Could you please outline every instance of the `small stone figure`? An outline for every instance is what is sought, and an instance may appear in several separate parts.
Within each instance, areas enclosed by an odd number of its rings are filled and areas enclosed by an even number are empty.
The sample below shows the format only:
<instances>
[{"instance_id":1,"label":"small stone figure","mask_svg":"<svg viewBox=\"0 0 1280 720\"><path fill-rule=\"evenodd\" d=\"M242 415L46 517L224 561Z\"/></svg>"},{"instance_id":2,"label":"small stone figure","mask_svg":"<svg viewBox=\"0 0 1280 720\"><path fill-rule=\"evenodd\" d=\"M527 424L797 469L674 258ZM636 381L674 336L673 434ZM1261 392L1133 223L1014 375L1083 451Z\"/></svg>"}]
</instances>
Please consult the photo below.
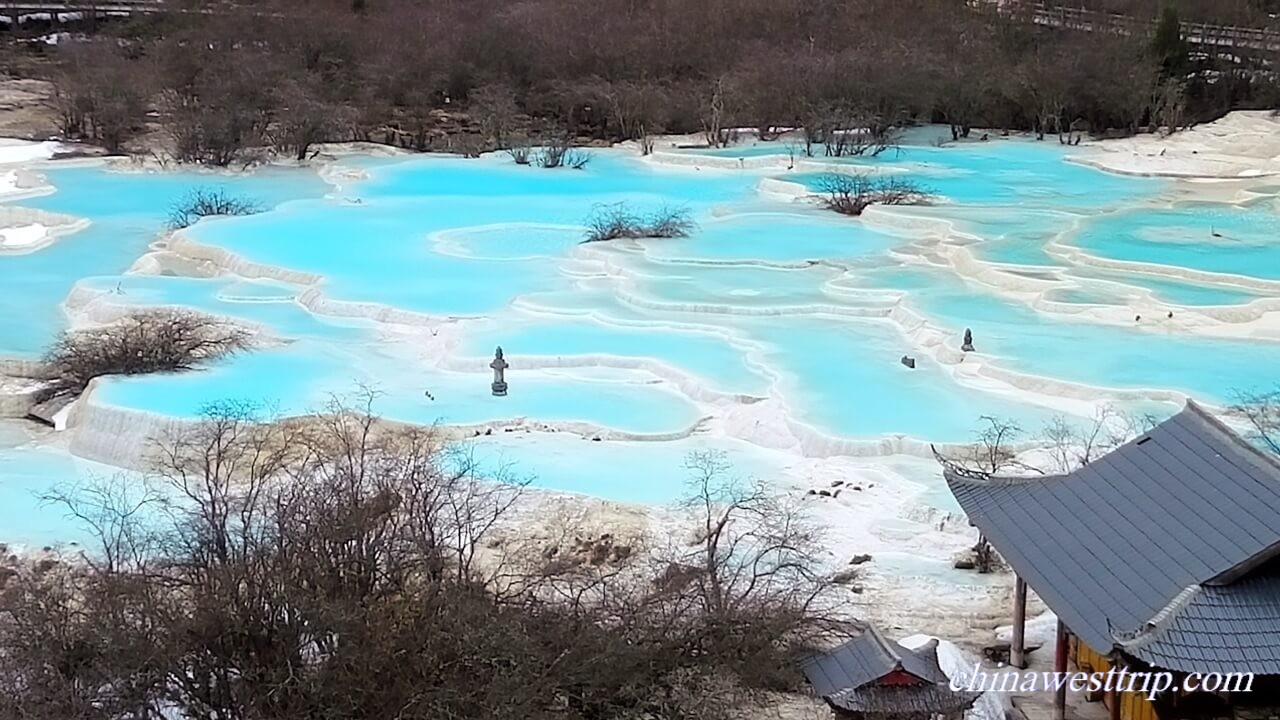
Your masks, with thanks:
<instances>
[{"instance_id":1,"label":"small stone figure","mask_svg":"<svg viewBox=\"0 0 1280 720\"><path fill-rule=\"evenodd\" d=\"M905 355L899 360L902 364L908 368L913 369L916 367L916 362L915 358Z\"/></svg>"},{"instance_id":2,"label":"small stone figure","mask_svg":"<svg viewBox=\"0 0 1280 720\"><path fill-rule=\"evenodd\" d=\"M504 358L502 349L500 346L496 348L494 360L489 364L494 372L494 379L491 386L493 396L507 396L507 384L504 378L504 371L509 366Z\"/></svg>"},{"instance_id":3,"label":"small stone figure","mask_svg":"<svg viewBox=\"0 0 1280 720\"><path fill-rule=\"evenodd\" d=\"M971 329L966 328L963 338L963 343L961 348L963 352L973 352L975 349L973 345L972 334Z\"/></svg>"}]
</instances>

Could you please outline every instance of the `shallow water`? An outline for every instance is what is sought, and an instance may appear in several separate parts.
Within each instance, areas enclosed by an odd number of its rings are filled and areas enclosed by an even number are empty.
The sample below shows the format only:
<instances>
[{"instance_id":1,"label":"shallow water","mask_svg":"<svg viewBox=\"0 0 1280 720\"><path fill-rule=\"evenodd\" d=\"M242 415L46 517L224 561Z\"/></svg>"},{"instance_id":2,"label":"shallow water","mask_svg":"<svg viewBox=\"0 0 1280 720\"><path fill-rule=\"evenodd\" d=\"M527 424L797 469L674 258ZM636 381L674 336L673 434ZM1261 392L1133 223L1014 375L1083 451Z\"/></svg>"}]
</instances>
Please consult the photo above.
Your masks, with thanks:
<instances>
[{"instance_id":1,"label":"shallow water","mask_svg":"<svg viewBox=\"0 0 1280 720\"><path fill-rule=\"evenodd\" d=\"M1108 259L1172 266L1207 272L1246 276L1271 280L1280 279L1280 219L1270 205L1262 205L1245 208L1204 203L1186 203L1177 207L1157 210L1128 210L1110 215L1086 226L1068 238L1069 242L1088 252Z\"/></svg>"},{"instance_id":2,"label":"shallow water","mask_svg":"<svg viewBox=\"0 0 1280 720\"><path fill-rule=\"evenodd\" d=\"M647 162L618 150L596 151L586 171L518 168L500 154L475 160L436 156L346 159L338 170L367 175L335 189L307 170L268 170L241 177L184 173L115 173L97 167L50 170L55 193L20 204L91 219L90 228L31 254L0 256L0 356L36 356L66 324L61 303L74 288L98 310L172 304L239 319L267 332L264 346L192 374L106 379L93 401L179 417L195 417L209 403L231 398L261 402L284 414L305 413L364 384L382 392L377 409L398 421L476 425L522 420L534 425L584 423L589 434L614 431L642 437L693 436L641 443L593 442L571 433L497 433L478 442L477 449L526 469L544 487L647 503L668 501L678 493L679 459L692 448L721 447L745 474L776 475L786 463L747 440L759 434L794 454L804 432L846 441L900 436L931 441L964 441L983 414L1010 417L1033 429L1063 406L1051 395L1020 392L989 375L978 381L934 356L934 341L958 347L964 328L972 328L982 362L1002 370L1104 389L1181 391L1213 404L1239 390L1270 388L1280 355L1276 342L1198 338L1152 322L1120 327L1034 310L1029 302L963 278L940 250L960 245L979 261L1046 288L1044 298L1062 303L1124 305L1150 296L1172 308L1247 304L1264 295L1232 286L1079 266L1052 247L1058 243L1099 257L1280 280L1273 207L1169 203L1171 181L1110 175L1064 160L1066 150L1052 142L994 141L942 148L921 145L841 164L907 174L932 187L946 201L896 223L836 217L809 203L759 193L763 182L781 179L813 187L822 172L810 166L786 171L788 149L780 144L676 153L689 167ZM226 250L259 270L279 268L320 277L315 287L228 275L207 279L123 274L160 231L168 204L192 187L212 183L255 197L273 210L258 215L201 222L183 234L193 242ZM638 209L682 208L698 225L690 237L582 245L584 223L597 206L620 202ZM19 486L39 486L50 459L13 447L0 450ZM508 354L510 395L492 397L488 361L499 344ZM896 315L904 308L926 319L924 331ZM914 371L899 363L902 355L916 357ZM765 160L735 168L734 158Z\"/></svg>"},{"instance_id":3,"label":"shallow water","mask_svg":"<svg viewBox=\"0 0 1280 720\"><path fill-rule=\"evenodd\" d=\"M0 285L6 295L0 309L0 355L37 356L66 324L59 306L76 281L89 276L122 274L162 232L171 205L195 188L221 189L271 208L291 199L320 196L332 188L311 171L267 169L240 176L193 172L111 172L94 166L43 170L56 192L45 196L19 201L18 205L89 219L92 224L85 230L59 239L55 244L33 253L0 256Z\"/></svg>"}]
</instances>

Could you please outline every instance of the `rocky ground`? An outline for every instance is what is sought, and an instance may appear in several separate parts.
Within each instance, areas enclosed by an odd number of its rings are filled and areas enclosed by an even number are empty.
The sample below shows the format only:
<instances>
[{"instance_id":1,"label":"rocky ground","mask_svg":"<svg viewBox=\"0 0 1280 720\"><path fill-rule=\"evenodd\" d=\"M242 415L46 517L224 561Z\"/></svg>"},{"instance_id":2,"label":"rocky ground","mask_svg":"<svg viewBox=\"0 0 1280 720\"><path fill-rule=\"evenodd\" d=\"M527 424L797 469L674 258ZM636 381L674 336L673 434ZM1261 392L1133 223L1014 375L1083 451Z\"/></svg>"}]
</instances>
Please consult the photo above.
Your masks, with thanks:
<instances>
[{"instance_id":1,"label":"rocky ground","mask_svg":"<svg viewBox=\"0 0 1280 720\"><path fill-rule=\"evenodd\" d=\"M54 92L52 83L43 80L0 77L0 137L42 140L49 139L57 134L57 115L52 101Z\"/></svg>"}]
</instances>

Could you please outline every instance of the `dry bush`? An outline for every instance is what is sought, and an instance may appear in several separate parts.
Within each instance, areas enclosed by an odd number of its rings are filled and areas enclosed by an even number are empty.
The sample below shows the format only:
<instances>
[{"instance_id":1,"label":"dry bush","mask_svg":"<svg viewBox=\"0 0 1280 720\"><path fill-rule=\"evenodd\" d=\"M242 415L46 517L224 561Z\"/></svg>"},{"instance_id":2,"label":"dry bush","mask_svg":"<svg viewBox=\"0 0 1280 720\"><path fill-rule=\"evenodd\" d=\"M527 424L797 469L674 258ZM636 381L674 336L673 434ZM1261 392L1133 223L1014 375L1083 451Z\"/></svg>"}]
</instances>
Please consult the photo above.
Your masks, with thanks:
<instances>
[{"instance_id":1,"label":"dry bush","mask_svg":"<svg viewBox=\"0 0 1280 720\"><path fill-rule=\"evenodd\" d=\"M859 216L869 206L874 204L889 205L909 205L928 204L932 199L932 194L928 189L912 180L894 176L878 176L867 173L831 173L823 176L818 182L821 204L826 208L845 215Z\"/></svg>"},{"instance_id":2,"label":"dry bush","mask_svg":"<svg viewBox=\"0 0 1280 720\"><path fill-rule=\"evenodd\" d=\"M500 84L483 86L472 90L468 93L468 110L472 117L479 122L481 133L489 143L499 148L506 146L509 136L515 128L520 111L514 91L507 85Z\"/></svg>"},{"instance_id":3,"label":"dry bush","mask_svg":"<svg viewBox=\"0 0 1280 720\"><path fill-rule=\"evenodd\" d=\"M533 149L527 142L521 141L512 144L506 151L516 165L530 165Z\"/></svg>"},{"instance_id":4,"label":"dry bush","mask_svg":"<svg viewBox=\"0 0 1280 720\"><path fill-rule=\"evenodd\" d=\"M490 151L527 121L546 121L550 132L606 140L643 139L655 133L700 134L715 147L732 141L733 127L758 127L769 137L782 127L878 127L915 119L947 122L959 138L979 127L1051 130L1081 117L1094 129L1130 131L1153 116L1171 126L1217 118L1232 108L1274 108L1279 86L1264 53L1197 55L1178 73L1144 34L1047 31L1022 14L956 3L874 0L836 6L801 2L693 3L664 8L662 23L623 0L583 4L516 0L503 6L382 0L378 3L316 2L303 7L295 0L261 0L220 6L217 13L174 13L98 29L127 72L74 61L75 41L47 51L70 60L57 80L67 129L111 143L117 133L89 128L91 99L107 100L104 126L133 131L137 110L160 109L154 121L175 140L179 159L222 164L235 162L265 138L279 151L295 154L314 139L390 139L420 150L443 147L434 137L476 130ZM119 83L154 65L156 83L139 92ZM836 155L848 152L838 135L822 132ZM846 117L821 119L825 107Z\"/></svg>"},{"instance_id":5,"label":"dry bush","mask_svg":"<svg viewBox=\"0 0 1280 720\"><path fill-rule=\"evenodd\" d=\"M582 169L589 163L591 158L590 154L572 145L568 139L557 139L549 142L538 149L532 156L532 164L540 168L549 169L564 167L575 169Z\"/></svg>"},{"instance_id":6,"label":"dry bush","mask_svg":"<svg viewBox=\"0 0 1280 720\"><path fill-rule=\"evenodd\" d=\"M625 202L597 205L587 221L586 242L597 242L629 238L671 238L688 236L697 227L686 208L672 207L661 207L646 215L633 210Z\"/></svg>"},{"instance_id":7,"label":"dry bush","mask_svg":"<svg viewBox=\"0 0 1280 720\"><path fill-rule=\"evenodd\" d=\"M169 210L167 222L168 227L175 230L188 227L203 217L222 216L239 216L255 214L263 211L263 206L251 198L231 195L223 188L197 188L190 191L172 204Z\"/></svg>"},{"instance_id":8,"label":"dry bush","mask_svg":"<svg viewBox=\"0 0 1280 720\"><path fill-rule=\"evenodd\" d=\"M813 157L815 145L821 145L826 157L865 156L875 157L889 150L898 150L901 131L871 113L862 110L846 101L821 101L806 109L802 119L806 155Z\"/></svg>"},{"instance_id":9,"label":"dry bush","mask_svg":"<svg viewBox=\"0 0 1280 720\"><path fill-rule=\"evenodd\" d=\"M518 566L494 548L494 529L509 519L522 485L482 474L466 453L450 452L433 430L383 424L364 406L335 405L303 421L268 422L241 404L212 408L205 419L159 441L150 504L144 509L114 493L63 493L58 499L97 529L104 550L90 552L73 588L59 586L61 575L16 577L0 602L0 714L36 717L120 718L396 717L411 720L524 717L565 719L654 717L699 720L740 717L757 692L798 684L793 662L798 647L831 628L812 527L794 505L756 486L732 482L716 459L696 459L687 526L698 529L692 542L626 562L588 562L537 573ZM523 582L497 583L519 574Z\"/></svg>"},{"instance_id":10,"label":"dry bush","mask_svg":"<svg viewBox=\"0 0 1280 720\"><path fill-rule=\"evenodd\" d=\"M45 355L44 361L54 378L46 390L46 397L79 394L94 377L109 375L127 375L191 370L206 362L241 351L250 345L250 335L246 330L203 314L182 310L147 310L133 313L111 324L97 328L64 332Z\"/></svg>"},{"instance_id":11,"label":"dry bush","mask_svg":"<svg viewBox=\"0 0 1280 720\"><path fill-rule=\"evenodd\" d=\"M1237 392L1229 412L1246 423L1250 431L1250 438L1256 443L1270 452L1280 456L1280 389L1267 392Z\"/></svg>"},{"instance_id":12,"label":"dry bush","mask_svg":"<svg viewBox=\"0 0 1280 720\"><path fill-rule=\"evenodd\" d=\"M143 129L149 97L154 90L153 68L148 62L128 59L120 47L104 42L89 42L81 44L74 44L59 52L59 65L55 79L54 103L59 115L60 130L67 138L82 138L97 142L110 152L120 152L125 142Z\"/></svg>"}]
</instances>

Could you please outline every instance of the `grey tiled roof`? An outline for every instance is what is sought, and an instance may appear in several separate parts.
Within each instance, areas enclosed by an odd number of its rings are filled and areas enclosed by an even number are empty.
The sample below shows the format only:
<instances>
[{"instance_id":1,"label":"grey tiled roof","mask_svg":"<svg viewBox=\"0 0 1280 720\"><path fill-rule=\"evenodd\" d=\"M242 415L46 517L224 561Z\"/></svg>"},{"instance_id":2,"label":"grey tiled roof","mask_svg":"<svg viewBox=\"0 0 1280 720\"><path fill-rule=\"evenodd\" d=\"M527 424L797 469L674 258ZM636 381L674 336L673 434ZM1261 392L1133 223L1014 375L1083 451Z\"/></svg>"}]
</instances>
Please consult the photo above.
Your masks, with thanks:
<instances>
[{"instance_id":1,"label":"grey tiled roof","mask_svg":"<svg viewBox=\"0 0 1280 720\"><path fill-rule=\"evenodd\" d=\"M1175 601L1170 613L1135 632L1115 633L1125 652L1158 667L1206 672L1251 671L1264 674L1280 674L1280 573L1270 572L1264 575L1250 576L1227 585L1197 585ZM1228 661L1224 662L1224 650L1229 651Z\"/></svg>"},{"instance_id":2,"label":"grey tiled roof","mask_svg":"<svg viewBox=\"0 0 1280 720\"><path fill-rule=\"evenodd\" d=\"M1275 600L1263 597L1263 590L1276 588L1275 579L1253 575L1229 584L1215 585L1280 551L1280 464L1245 442L1197 405L1189 402L1186 408L1145 435L1066 476L1023 478L974 478L949 468L944 474L955 497L973 523L1073 632L1095 649L1107 653L1119 638L1127 640L1126 651L1172 670L1280 672L1280 631ZM1247 636L1254 645L1237 644L1237 638Z\"/></svg>"},{"instance_id":3,"label":"grey tiled roof","mask_svg":"<svg viewBox=\"0 0 1280 720\"><path fill-rule=\"evenodd\" d=\"M908 686L881 686L869 685L856 690L848 690L825 698L831 705L852 712L886 715L896 717L931 717L938 714L950 714L970 708L979 696L977 692L953 691L943 683Z\"/></svg>"},{"instance_id":4,"label":"grey tiled roof","mask_svg":"<svg viewBox=\"0 0 1280 720\"><path fill-rule=\"evenodd\" d=\"M936 656L936 642L914 651L887 640L873 628L868 628L865 632L831 651L808 659L801 668L814 693L823 697L833 696L843 691L858 689L898 669L904 670L930 683L946 683L946 677L939 667Z\"/></svg>"},{"instance_id":5,"label":"grey tiled roof","mask_svg":"<svg viewBox=\"0 0 1280 720\"><path fill-rule=\"evenodd\" d=\"M948 678L938 664L936 640L914 650L887 640L873 628L868 628L863 634L827 653L815 656L806 661L801 668L814 692L835 707L855 712L892 715L898 717L931 716L966 709L976 701L977 693L953 692L948 685ZM898 669L919 677L921 682L909 685L877 685L875 681Z\"/></svg>"}]
</instances>

